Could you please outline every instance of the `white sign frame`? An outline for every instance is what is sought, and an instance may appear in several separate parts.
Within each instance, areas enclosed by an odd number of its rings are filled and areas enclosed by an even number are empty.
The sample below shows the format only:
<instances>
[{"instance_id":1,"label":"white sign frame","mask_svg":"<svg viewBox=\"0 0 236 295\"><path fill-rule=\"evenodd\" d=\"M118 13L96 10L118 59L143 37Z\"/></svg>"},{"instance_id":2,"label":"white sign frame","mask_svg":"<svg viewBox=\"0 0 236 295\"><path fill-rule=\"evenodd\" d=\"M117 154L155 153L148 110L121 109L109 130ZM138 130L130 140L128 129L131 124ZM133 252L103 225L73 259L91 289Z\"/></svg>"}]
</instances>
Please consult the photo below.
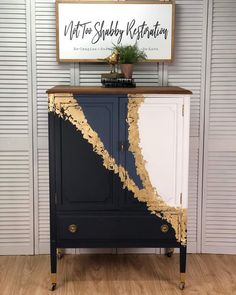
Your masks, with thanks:
<instances>
[{"instance_id":1,"label":"white sign frame","mask_svg":"<svg viewBox=\"0 0 236 295\"><path fill-rule=\"evenodd\" d=\"M108 56L111 52L111 48L118 42L123 45L132 45L137 41L138 47L146 52L147 56L146 62L169 62L173 61L174 45L175 15L175 1L166 2L148 1L137 2L131 1L114 2L106 1L86 1L56 0L56 25L57 59L58 62L104 62L104 58ZM130 17L132 11L136 18ZM110 8L110 14L108 13ZM152 8L157 7L157 9Z\"/></svg>"}]
</instances>

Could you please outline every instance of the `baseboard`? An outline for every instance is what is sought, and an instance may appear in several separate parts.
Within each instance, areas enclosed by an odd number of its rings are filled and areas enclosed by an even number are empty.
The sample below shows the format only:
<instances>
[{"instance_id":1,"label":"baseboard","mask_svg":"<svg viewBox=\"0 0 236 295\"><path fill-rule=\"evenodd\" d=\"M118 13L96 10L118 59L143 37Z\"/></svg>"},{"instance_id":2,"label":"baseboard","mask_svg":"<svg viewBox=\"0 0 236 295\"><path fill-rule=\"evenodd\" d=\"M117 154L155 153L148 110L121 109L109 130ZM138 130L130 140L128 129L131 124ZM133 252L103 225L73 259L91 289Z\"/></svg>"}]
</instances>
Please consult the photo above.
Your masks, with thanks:
<instances>
[{"instance_id":1,"label":"baseboard","mask_svg":"<svg viewBox=\"0 0 236 295\"><path fill-rule=\"evenodd\" d=\"M16 245L12 246L0 246L0 255L34 255L33 248L32 250L32 246Z\"/></svg>"},{"instance_id":2,"label":"baseboard","mask_svg":"<svg viewBox=\"0 0 236 295\"><path fill-rule=\"evenodd\" d=\"M165 250L164 249L156 248L108 248L79 248L77 249L66 249L66 254L127 254L131 253L136 254L164 254ZM49 254L50 252L50 248L49 243L41 243L39 247L39 253L35 253L38 254ZM189 242L188 247L188 253L196 253L196 243ZM180 252L176 248L175 253L176 253Z\"/></svg>"}]
</instances>

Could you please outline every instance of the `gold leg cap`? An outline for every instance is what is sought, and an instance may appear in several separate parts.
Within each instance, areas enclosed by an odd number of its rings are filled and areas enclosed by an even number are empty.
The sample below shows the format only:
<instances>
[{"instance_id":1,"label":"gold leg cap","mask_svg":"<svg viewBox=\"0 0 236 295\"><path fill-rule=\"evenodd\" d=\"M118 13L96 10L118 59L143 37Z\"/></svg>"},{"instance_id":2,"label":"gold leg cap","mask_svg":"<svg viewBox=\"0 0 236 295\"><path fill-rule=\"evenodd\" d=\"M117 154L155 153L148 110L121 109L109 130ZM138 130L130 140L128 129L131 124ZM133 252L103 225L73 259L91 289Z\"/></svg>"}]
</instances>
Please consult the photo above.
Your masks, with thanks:
<instances>
[{"instance_id":1,"label":"gold leg cap","mask_svg":"<svg viewBox=\"0 0 236 295\"><path fill-rule=\"evenodd\" d=\"M184 273L180 273L180 282L179 286L180 290L183 290L185 287L186 274Z\"/></svg>"},{"instance_id":2,"label":"gold leg cap","mask_svg":"<svg viewBox=\"0 0 236 295\"><path fill-rule=\"evenodd\" d=\"M186 279L186 273L180 273L180 282L185 283Z\"/></svg>"},{"instance_id":3,"label":"gold leg cap","mask_svg":"<svg viewBox=\"0 0 236 295\"><path fill-rule=\"evenodd\" d=\"M51 273L51 282L52 284L56 284L57 282L57 274L55 273Z\"/></svg>"}]
</instances>

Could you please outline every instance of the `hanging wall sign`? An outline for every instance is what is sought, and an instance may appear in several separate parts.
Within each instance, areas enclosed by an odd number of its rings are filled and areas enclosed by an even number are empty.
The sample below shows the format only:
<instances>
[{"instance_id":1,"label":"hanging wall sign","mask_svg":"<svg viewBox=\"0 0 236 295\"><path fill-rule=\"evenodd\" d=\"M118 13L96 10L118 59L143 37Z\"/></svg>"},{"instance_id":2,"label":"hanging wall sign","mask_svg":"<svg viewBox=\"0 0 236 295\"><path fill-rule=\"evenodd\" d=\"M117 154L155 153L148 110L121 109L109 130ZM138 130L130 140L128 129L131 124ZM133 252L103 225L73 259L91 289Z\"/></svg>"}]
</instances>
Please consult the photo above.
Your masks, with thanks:
<instances>
[{"instance_id":1,"label":"hanging wall sign","mask_svg":"<svg viewBox=\"0 0 236 295\"><path fill-rule=\"evenodd\" d=\"M148 61L171 61L173 56L174 24L174 4L170 2L142 2L138 3L126 1L124 2L79 2L62 0L58 0L56 5L57 11L57 57L59 62L89 62L100 61L111 53L113 45L132 45L137 42L138 47L146 52Z\"/></svg>"}]
</instances>

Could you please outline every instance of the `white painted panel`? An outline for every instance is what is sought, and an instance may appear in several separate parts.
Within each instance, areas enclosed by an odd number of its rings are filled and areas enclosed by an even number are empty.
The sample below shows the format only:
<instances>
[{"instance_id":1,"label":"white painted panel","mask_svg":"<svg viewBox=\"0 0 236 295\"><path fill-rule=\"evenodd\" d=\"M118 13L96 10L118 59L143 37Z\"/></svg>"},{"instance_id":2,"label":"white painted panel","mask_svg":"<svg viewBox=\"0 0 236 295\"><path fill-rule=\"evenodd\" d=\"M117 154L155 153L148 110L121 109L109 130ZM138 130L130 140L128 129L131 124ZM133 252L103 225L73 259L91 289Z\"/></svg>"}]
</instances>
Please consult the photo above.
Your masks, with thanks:
<instances>
[{"instance_id":1,"label":"white painted panel","mask_svg":"<svg viewBox=\"0 0 236 295\"><path fill-rule=\"evenodd\" d=\"M182 152L183 136L183 118L182 114L183 98L167 97L145 97L145 101L140 105L139 112L139 119L140 145L144 159L146 162L146 167L152 184L156 189L159 195L171 206L180 206L180 194L182 191L182 170L183 156Z\"/></svg>"}]
</instances>

